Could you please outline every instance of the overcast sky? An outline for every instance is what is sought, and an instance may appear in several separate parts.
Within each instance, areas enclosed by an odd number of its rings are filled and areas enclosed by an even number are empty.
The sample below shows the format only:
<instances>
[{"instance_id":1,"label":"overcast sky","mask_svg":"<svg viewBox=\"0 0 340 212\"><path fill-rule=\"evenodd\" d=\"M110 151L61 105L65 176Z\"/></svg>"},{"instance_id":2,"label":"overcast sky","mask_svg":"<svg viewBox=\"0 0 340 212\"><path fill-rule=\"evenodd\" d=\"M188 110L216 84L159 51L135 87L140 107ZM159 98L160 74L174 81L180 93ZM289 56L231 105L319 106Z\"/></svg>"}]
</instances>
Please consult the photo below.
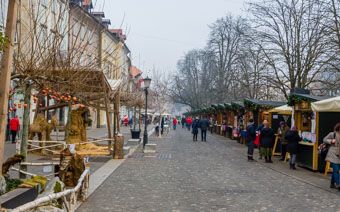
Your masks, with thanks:
<instances>
[{"instance_id":1,"label":"overcast sky","mask_svg":"<svg viewBox=\"0 0 340 212\"><path fill-rule=\"evenodd\" d=\"M245 0L119 0L97 0L96 10L104 10L106 18L111 19L111 28L122 28L127 35L127 44L132 54L132 63L138 67L145 73L149 71L154 67L162 71L172 72L175 71L177 62L185 53L194 48L198 49L204 47L208 38L209 33L209 29L208 25L212 23L217 19L222 17L229 13L236 15L241 15Z\"/></svg>"}]
</instances>

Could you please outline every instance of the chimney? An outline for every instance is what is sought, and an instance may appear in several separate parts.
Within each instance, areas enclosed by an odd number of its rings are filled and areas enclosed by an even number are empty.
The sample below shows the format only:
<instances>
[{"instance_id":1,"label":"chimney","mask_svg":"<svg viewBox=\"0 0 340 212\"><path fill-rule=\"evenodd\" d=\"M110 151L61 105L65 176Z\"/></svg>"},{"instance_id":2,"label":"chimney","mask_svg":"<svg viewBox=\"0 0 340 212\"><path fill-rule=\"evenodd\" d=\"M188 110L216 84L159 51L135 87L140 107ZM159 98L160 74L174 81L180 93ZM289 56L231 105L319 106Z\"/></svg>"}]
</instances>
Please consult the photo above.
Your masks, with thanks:
<instances>
[{"instance_id":1,"label":"chimney","mask_svg":"<svg viewBox=\"0 0 340 212\"><path fill-rule=\"evenodd\" d=\"M111 25L110 19L102 19L102 23L108 30L109 25Z\"/></svg>"},{"instance_id":2,"label":"chimney","mask_svg":"<svg viewBox=\"0 0 340 212\"><path fill-rule=\"evenodd\" d=\"M92 15L101 23L102 23L102 18L105 18L105 16L104 12L91 12Z\"/></svg>"}]
</instances>

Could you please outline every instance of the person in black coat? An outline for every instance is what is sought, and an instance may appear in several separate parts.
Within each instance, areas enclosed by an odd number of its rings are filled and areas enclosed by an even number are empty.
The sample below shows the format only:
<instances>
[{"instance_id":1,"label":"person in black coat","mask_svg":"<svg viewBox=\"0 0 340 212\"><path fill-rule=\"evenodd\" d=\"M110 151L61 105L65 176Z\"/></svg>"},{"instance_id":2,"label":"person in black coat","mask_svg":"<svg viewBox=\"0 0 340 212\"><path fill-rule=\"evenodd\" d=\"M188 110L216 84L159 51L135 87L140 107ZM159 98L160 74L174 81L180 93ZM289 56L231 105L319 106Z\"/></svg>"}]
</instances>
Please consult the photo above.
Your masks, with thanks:
<instances>
[{"instance_id":1,"label":"person in black coat","mask_svg":"<svg viewBox=\"0 0 340 212\"><path fill-rule=\"evenodd\" d=\"M295 166L296 156L298 152L298 144L300 140L301 142L301 138L298 134L297 130L295 126L294 126L286 133L285 138L288 142L287 151L289 152L290 156L290 169L296 170Z\"/></svg>"},{"instance_id":2,"label":"person in black coat","mask_svg":"<svg viewBox=\"0 0 340 212\"><path fill-rule=\"evenodd\" d=\"M256 138L256 133L253 119L250 119L246 129L247 134L246 135L246 143L248 147L248 151L247 154L248 158L248 162L253 162L257 161L253 159L254 146L255 146L254 142Z\"/></svg>"},{"instance_id":3,"label":"person in black coat","mask_svg":"<svg viewBox=\"0 0 340 212\"><path fill-rule=\"evenodd\" d=\"M268 127L268 123L267 121L264 127L260 132L260 137L261 155L265 157L265 162L268 163L273 163L273 161L271 159L275 138L273 129Z\"/></svg>"}]
</instances>

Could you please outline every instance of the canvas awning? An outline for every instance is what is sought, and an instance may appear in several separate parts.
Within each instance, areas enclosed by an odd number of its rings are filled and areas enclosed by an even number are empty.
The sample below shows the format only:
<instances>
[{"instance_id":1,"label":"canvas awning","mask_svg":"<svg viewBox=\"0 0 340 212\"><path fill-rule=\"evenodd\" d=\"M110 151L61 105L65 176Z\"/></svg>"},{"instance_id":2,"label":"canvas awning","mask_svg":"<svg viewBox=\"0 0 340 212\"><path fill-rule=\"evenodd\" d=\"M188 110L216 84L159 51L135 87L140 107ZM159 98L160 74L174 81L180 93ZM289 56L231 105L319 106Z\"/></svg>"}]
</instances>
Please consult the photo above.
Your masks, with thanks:
<instances>
[{"instance_id":1,"label":"canvas awning","mask_svg":"<svg viewBox=\"0 0 340 212\"><path fill-rule=\"evenodd\" d=\"M291 115L292 113L292 107L291 107L287 105L285 105L278 107L274 108L267 112L276 112L283 115Z\"/></svg>"},{"instance_id":2,"label":"canvas awning","mask_svg":"<svg viewBox=\"0 0 340 212\"><path fill-rule=\"evenodd\" d=\"M311 103L312 110L316 112L340 112L340 96L336 97L335 97L319 101Z\"/></svg>"}]
</instances>

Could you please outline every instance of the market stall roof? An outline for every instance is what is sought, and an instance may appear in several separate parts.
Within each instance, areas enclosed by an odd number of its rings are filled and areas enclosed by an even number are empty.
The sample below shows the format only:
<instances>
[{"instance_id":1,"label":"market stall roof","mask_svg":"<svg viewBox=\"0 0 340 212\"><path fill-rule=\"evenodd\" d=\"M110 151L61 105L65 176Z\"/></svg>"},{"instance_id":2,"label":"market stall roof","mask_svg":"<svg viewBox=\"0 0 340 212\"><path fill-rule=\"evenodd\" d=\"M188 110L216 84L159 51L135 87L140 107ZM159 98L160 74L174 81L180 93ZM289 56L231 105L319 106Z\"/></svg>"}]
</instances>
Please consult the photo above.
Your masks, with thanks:
<instances>
[{"instance_id":1,"label":"market stall roof","mask_svg":"<svg viewBox=\"0 0 340 212\"><path fill-rule=\"evenodd\" d=\"M295 93L290 93L288 99L288 105L292 106L293 105L297 102L305 101L309 103L316 102L316 101L320 101L322 100L332 98L329 96L319 96L307 94Z\"/></svg>"},{"instance_id":2,"label":"market stall roof","mask_svg":"<svg viewBox=\"0 0 340 212\"><path fill-rule=\"evenodd\" d=\"M274 108L267 112L276 112L283 115L291 115L292 113L292 107L291 107L287 105L285 105L278 107Z\"/></svg>"},{"instance_id":3,"label":"market stall roof","mask_svg":"<svg viewBox=\"0 0 340 212\"><path fill-rule=\"evenodd\" d=\"M240 107L243 108L244 106L244 102L238 101L233 101L235 102L231 102L231 105L235 107L236 105L236 107Z\"/></svg>"},{"instance_id":4,"label":"market stall roof","mask_svg":"<svg viewBox=\"0 0 340 212\"><path fill-rule=\"evenodd\" d=\"M312 110L316 112L340 112L340 96L336 97L330 98L315 102L311 103Z\"/></svg>"},{"instance_id":5,"label":"market stall roof","mask_svg":"<svg viewBox=\"0 0 340 212\"><path fill-rule=\"evenodd\" d=\"M259 100L253 99L247 99L247 97L244 101L244 103L245 107L257 109L261 108L262 109L272 109L272 108L281 106L286 104L286 102L276 101Z\"/></svg>"}]
</instances>

